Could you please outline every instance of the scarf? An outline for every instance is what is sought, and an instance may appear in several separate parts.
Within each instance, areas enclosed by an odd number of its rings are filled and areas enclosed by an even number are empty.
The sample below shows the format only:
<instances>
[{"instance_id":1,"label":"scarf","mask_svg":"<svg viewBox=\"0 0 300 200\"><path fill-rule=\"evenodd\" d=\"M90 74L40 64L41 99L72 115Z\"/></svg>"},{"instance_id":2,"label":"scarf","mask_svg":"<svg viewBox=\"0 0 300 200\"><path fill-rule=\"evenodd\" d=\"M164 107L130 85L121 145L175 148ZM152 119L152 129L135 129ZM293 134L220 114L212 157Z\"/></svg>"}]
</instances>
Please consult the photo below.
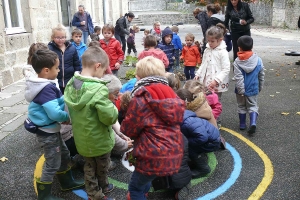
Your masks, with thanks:
<instances>
[{"instance_id":1,"label":"scarf","mask_svg":"<svg viewBox=\"0 0 300 200\"><path fill-rule=\"evenodd\" d=\"M166 78L161 76L151 76L143 78L136 82L134 87L131 93L131 97L134 97L135 93L141 89L142 88L148 85L155 83L159 83L163 84L168 85L168 82Z\"/></svg>"},{"instance_id":2,"label":"scarf","mask_svg":"<svg viewBox=\"0 0 300 200\"><path fill-rule=\"evenodd\" d=\"M160 34L161 32L161 30L156 28L154 29L157 34Z\"/></svg>"}]
</instances>

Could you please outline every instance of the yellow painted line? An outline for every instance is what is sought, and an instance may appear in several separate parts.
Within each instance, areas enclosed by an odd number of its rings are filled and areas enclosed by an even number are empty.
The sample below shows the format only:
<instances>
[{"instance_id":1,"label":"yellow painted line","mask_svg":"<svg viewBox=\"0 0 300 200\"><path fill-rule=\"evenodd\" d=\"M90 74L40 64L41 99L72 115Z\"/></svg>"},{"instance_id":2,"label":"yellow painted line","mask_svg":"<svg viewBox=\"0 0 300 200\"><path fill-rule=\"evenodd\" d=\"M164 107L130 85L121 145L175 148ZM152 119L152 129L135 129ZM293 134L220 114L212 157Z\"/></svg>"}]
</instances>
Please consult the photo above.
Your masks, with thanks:
<instances>
[{"instance_id":1,"label":"yellow painted line","mask_svg":"<svg viewBox=\"0 0 300 200\"><path fill-rule=\"evenodd\" d=\"M35 178L40 178L42 174L42 171L45 160L44 155L44 153L39 159L36 164L36 166L34 172L34 178L33 180L34 184L34 188L37 195L37 188Z\"/></svg>"},{"instance_id":2,"label":"yellow painted line","mask_svg":"<svg viewBox=\"0 0 300 200\"><path fill-rule=\"evenodd\" d=\"M248 199L249 200L256 200L261 198L267 189L270 184L271 184L274 174L273 166L271 161L267 155L257 146L252 142L240 134L234 131L227 128L221 127L221 130L223 130L237 137L244 142L254 150L260 156L263 161L265 167L264 176L262 180L255 190L250 196Z\"/></svg>"}]
</instances>

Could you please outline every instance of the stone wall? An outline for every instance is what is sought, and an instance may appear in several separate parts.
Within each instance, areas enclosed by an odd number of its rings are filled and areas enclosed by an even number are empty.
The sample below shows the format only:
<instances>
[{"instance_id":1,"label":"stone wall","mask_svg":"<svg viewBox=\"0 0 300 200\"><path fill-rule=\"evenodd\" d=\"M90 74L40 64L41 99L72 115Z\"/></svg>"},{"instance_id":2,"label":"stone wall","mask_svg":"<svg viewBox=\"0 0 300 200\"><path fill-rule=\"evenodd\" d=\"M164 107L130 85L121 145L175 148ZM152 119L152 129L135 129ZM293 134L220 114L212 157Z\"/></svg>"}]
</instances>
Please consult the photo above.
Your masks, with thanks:
<instances>
[{"instance_id":1,"label":"stone wall","mask_svg":"<svg viewBox=\"0 0 300 200\"><path fill-rule=\"evenodd\" d=\"M298 21L300 14L300 1L298 0L297 0L292 3L286 2L285 13L285 22L284 27L286 27L292 29L298 29Z\"/></svg>"},{"instance_id":2,"label":"stone wall","mask_svg":"<svg viewBox=\"0 0 300 200\"><path fill-rule=\"evenodd\" d=\"M136 11L149 11L166 10L167 8L167 4L165 0L133 0L129 1L129 10L133 12Z\"/></svg>"},{"instance_id":3,"label":"stone wall","mask_svg":"<svg viewBox=\"0 0 300 200\"><path fill-rule=\"evenodd\" d=\"M269 25L270 26L272 22L273 13L273 9L271 4L267 4L262 2L260 2L253 4L249 4L253 15L255 20L254 23L255 24Z\"/></svg>"},{"instance_id":4,"label":"stone wall","mask_svg":"<svg viewBox=\"0 0 300 200\"><path fill-rule=\"evenodd\" d=\"M189 14L180 13L176 14L141 14L138 16L141 21L146 25L153 25L153 22L158 21L162 24L165 25L170 25L181 22L181 23L188 24L196 24L197 22L198 21L194 18L193 14Z\"/></svg>"}]
</instances>

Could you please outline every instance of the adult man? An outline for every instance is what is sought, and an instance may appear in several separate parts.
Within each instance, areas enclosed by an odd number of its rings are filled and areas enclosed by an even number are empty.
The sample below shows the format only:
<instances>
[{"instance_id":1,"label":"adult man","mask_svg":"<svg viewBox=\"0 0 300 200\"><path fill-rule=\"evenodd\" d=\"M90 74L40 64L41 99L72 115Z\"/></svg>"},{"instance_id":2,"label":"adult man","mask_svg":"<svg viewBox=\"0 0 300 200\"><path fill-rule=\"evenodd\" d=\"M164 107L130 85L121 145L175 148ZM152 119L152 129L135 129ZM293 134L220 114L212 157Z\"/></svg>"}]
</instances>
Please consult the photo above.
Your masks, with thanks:
<instances>
[{"instance_id":1,"label":"adult man","mask_svg":"<svg viewBox=\"0 0 300 200\"><path fill-rule=\"evenodd\" d=\"M89 13L85 11L85 7L83 5L79 5L78 8L78 12L75 13L73 17L72 24L72 26L75 26L80 29L83 33L82 42L86 44L88 36L94 33L94 29L92 19Z\"/></svg>"}]
</instances>

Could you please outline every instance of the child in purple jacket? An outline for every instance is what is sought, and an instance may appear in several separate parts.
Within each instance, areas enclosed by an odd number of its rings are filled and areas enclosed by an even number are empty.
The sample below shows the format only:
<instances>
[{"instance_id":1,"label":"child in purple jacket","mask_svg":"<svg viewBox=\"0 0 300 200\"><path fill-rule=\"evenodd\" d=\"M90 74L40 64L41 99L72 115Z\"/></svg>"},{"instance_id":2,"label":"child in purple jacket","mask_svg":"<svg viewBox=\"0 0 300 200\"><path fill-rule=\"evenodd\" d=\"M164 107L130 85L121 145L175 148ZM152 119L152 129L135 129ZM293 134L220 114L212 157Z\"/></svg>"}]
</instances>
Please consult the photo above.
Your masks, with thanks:
<instances>
[{"instance_id":1,"label":"child in purple jacket","mask_svg":"<svg viewBox=\"0 0 300 200\"><path fill-rule=\"evenodd\" d=\"M133 36L129 36L127 39L127 45L128 49L127 51L127 55L128 57L131 53L131 49L134 53L136 58L137 56L137 52L135 44L135 33L139 32L139 27L137 25L133 25L133 26L134 27L130 28L130 32L132 35Z\"/></svg>"}]
</instances>

